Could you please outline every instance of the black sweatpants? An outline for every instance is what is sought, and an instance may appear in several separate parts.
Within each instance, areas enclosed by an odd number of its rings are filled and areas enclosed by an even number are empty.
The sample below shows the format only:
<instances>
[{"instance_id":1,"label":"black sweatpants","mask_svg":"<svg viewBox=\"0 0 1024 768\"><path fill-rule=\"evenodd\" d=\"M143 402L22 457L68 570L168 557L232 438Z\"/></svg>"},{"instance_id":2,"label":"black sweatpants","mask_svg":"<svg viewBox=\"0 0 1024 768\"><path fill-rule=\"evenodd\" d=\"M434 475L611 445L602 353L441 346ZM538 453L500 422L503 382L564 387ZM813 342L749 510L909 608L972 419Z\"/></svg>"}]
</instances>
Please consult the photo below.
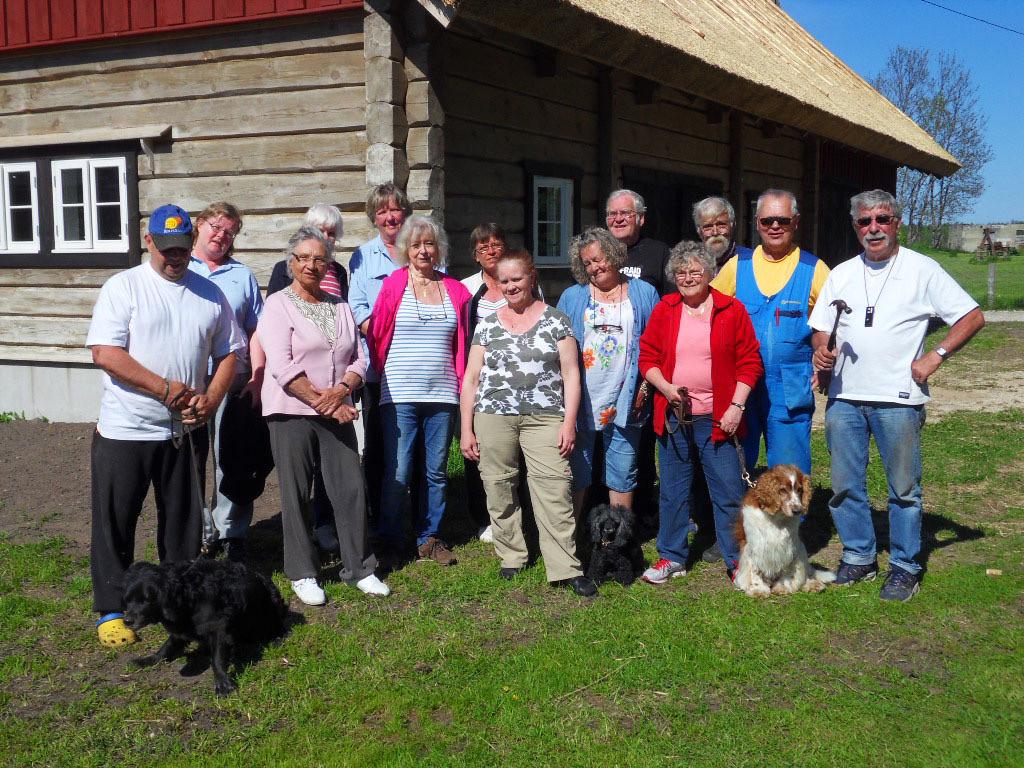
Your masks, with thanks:
<instances>
[{"instance_id":1,"label":"black sweatpants","mask_svg":"<svg viewBox=\"0 0 1024 768\"><path fill-rule=\"evenodd\" d=\"M186 561L196 557L200 550L202 530L202 488L198 494L194 489L189 440L184 440L180 448L174 448L172 441L131 441L104 438L97 430L94 434L91 450L92 507L91 571L94 595L93 609L101 614L122 611L122 576L134 559L136 527L149 487L153 485L157 510L157 547L160 562ZM208 443L207 430L201 429L191 433L198 459L198 476L203 479Z\"/></svg>"}]
</instances>

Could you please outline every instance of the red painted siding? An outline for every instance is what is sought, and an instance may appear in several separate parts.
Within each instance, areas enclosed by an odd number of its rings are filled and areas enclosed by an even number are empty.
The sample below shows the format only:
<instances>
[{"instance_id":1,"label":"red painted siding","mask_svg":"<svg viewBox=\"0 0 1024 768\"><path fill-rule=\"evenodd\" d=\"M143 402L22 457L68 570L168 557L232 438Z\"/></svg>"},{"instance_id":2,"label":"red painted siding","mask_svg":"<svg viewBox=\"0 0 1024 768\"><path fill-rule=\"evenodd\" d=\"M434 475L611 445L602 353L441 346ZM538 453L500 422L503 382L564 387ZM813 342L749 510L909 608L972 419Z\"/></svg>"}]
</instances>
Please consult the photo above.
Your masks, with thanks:
<instances>
[{"instance_id":1,"label":"red painted siding","mask_svg":"<svg viewBox=\"0 0 1024 768\"><path fill-rule=\"evenodd\" d=\"M202 27L215 26L282 17L362 8L362 0L1 0L0 5L0 52L77 42Z\"/></svg>"}]
</instances>

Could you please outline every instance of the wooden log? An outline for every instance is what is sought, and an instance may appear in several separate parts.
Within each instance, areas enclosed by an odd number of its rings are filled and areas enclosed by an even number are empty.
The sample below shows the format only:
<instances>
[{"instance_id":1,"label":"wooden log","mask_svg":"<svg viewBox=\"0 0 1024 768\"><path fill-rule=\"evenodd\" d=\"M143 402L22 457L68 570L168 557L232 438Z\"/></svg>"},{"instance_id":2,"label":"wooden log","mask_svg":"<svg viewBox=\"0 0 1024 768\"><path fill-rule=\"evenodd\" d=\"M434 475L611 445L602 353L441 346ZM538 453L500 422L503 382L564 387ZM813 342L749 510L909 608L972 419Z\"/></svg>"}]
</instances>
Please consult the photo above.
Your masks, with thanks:
<instances>
[{"instance_id":1,"label":"wooden log","mask_svg":"<svg viewBox=\"0 0 1024 768\"><path fill-rule=\"evenodd\" d=\"M374 102L367 105L366 110L366 146L374 144L388 144L399 146L406 142L409 129L405 109L398 105L381 102ZM366 154L364 149L360 156Z\"/></svg>"},{"instance_id":2,"label":"wooden log","mask_svg":"<svg viewBox=\"0 0 1024 768\"><path fill-rule=\"evenodd\" d=\"M521 200L499 199L481 199L464 196L446 195L445 203L446 221L446 228L455 231L469 230L483 222L495 222L504 228L514 231L523 231L525 210Z\"/></svg>"},{"instance_id":3,"label":"wooden log","mask_svg":"<svg viewBox=\"0 0 1024 768\"><path fill-rule=\"evenodd\" d=\"M101 109L81 109L50 113L17 115L0 117L0 131L9 136L42 133L64 132L109 127L128 127L150 122L155 114L161 110L173 113L173 138L202 138L302 133L362 128L365 120L365 97L362 85L299 91L196 99L183 104L173 102L169 107L158 104L111 106Z\"/></svg>"},{"instance_id":4,"label":"wooden log","mask_svg":"<svg viewBox=\"0 0 1024 768\"><path fill-rule=\"evenodd\" d=\"M0 286L47 287L59 288L100 287L112 276L122 270L116 269L76 269L2 268L0 272ZM51 292L51 295L59 297L61 292Z\"/></svg>"},{"instance_id":5,"label":"wooden log","mask_svg":"<svg viewBox=\"0 0 1024 768\"><path fill-rule=\"evenodd\" d=\"M94 287L64 289L58 292L49 287L0 287L0 316L22 315L37 316L91 317L99 289ZM6 322L8 317L0 317L0 323Z\"/></svg>"},{"instance_id":6,"label":"wooden log","mask_svg":"<svg viewBox=\"0 0 1024 768\"><path fill-rule=\"evenodd\" d=\"M445 172L443 168L424 169L410 170L406 192L413 206L418 208L445 209Z\"/></svg>"},{"instance_id":7,"label":"wooden log","mask_svg":"<svg viewBox=\"0 0 1024 768\"><path fill-rule=\"evenodd\" d=\"M309 136L294 134L194 141L190 140L176 141L159 149L153 156L154 164L151 174L149 159L141 153L138 162L140 178L185 175L191 176L233 174L256 172L290 172L362 170L368 137L361 131L325 133Z\"/></svg>"},{"instance_id":8,"label":"wooden log","mask_svg":"<svg viewBox=\"0 0 1024 768\"><path fill-rule=\"evenodd\" d=\"M0 115L78 108L85 104L92 108L109 105L139 104L165 101L170 93L177 100L297 90L317 87L359 85L364 81L363 58L359 51L345 50L293 54L275 57L196 63L190 66L156 67L151 69L93 73L54 80L43 80L8 85L0 89Z\"/></svg>"},{"instance_id":9,"label":"wooden log","mask_svg":"<svg viewBox=\"0 0 1024 768\"><path fill-rule=\"evenodd\" d=\"M498 162L482 159L455 156L449 157L446 166L446 192L450 195L484 198L522 198L524 194L525 178L523 167L521 163Z\"/></svg>"},{"instance_id":10,"label":"wooden log","mask_svg":"<svg viewBox=\"0 0 1024 768\"><path fill-rule=\"evenodd\" d=\"M420 169L434 167L443 167L445 163L444 156L444 130L439 126L410 128L406 148L410 168Z\"/></svg>"},{"instance_id":11,"label":"wooden log","mask_svg":"<svg viewBox=\"0 0 1024 768\"><path fill-rule=\"evenodd\" d=\"M229 200L245 211L264 212L306 210L312 202L325 199L338 201L338 206L353 210L363 209L366 187L364 173L357 171L315 172L299 174L262 174L189 178L164 178L139 180L139 208L145 214L168 201L172 201L189 211L200 211L213 200Z\"/></svg>"},{"instance_id":12,"label":"wooden log","mask_svg":"<svg viewBox=\"0 0 1024 768\"><path fill-rule=\"evenodd\" d=\"M548 136L583 142L595 146L597 139L597 112L582 110L535 97L503 90L473 82L456 76L450 76L447 81L448 95L448 115L491 125L499 125L537 134L539 128ZM417 121L410 116L410 125L415 125Z\"/></svg>"},{"instance_id":13,"label":"wooden log","mask_svg":"<svg viewBox=\"0 0 1024 768\"><path fill-rule=\"evenodd\" d=\"M405 102L407 120L410 126L444 125L446 116L440 100L429 81L416 81L408 84Z\"/></svg>"},{"instance_id":14,"label":"wooden log","mask_svg":"<svg viewBox=\"0 0 1024 768\"><path fill-rule=\"evenodd\" d=\"M517 163L527 159L568 164L582 168L586 172L597 172L597 166L594 146L582 143L545 136L539 133L510 130L501 125L485 124L454 118L449 121L445 129L446 157L449 163L454 155L497 160Z\"/></svg>"},{"instance_id":15,"label":"wooden log","mask_svg":"<svg viewBox=\"0 0 1024 768\"><path fill-rule=\"evenodd\" d=\"M389 14L375 11L368 12L363 21L363 54L367 60L374 58L383 58L401 62L403 56L403 48L400 40L393 26L392 18Z\"/></svg>"},{"instance_id":16,"label":"wooden log","mask_svg":"<svg viewBox=\"0 0 1024 768\"><path fill-rule=\"evenodd\" d=\"M43 363L76 364L92 364L92 356L90 350L83 347L65 347L34 345L22 345L0 344L0 361L22 363L30 363L34 362Z\"/></svg>"},{"instance_id":17,"label":"wooden log","mask_svg":"<svg viewBox=\"0 0 1024 768\"><path fill-rule=\"evenodd\" d=\"M803 158L797 159L756 150L748 150L744 156L745 169L749 171L776 175L791 179L800 179L802 183L793 190L797 194L801 193L804 168Z\"/></svg>"},{"instance_id":18,"label":"wooden log","mask_svg":"<svg viewBox=\"0 0 1024 768\"><path fill-rule=\"evenodd\" d=\"M0 325L0 344L18 344L22 345L33 344L45 346L70 347L81 347L85 341L90 320L86 318L68 317L17 316L4 317Z\"/></svg>"},{"instance_id":19,"label":"wooden log","mask_svg":"<svg viewBox=\"0 0 1024 768\"><path fill-rule=\"evenodd\" d=\"M213 34L207 29L185 36L171 36L161 39L130 39L86 49L69 47L48 50L45 57L33 52L20 58L8 58L0 74L0 86L34 80L50 80L84 74L102 74L106 72L140 70L193 64L200 60L207 62L275 57L318 49L348 50L361 51L363 44L362 18L357 13L290 24L275 20L269 28L254 27Z\"/></svg>"},{"instance_id":20,"label":"wooden log","mask_svg":"<svg viewBox=\"0 0 1024 768\"><path fill-rule=\"evenodd\" d=\"M701 162L699 157L694 157L693 161L661 157L657 159L657 169L691 176L720 180L724 188L728 178L728 166L714 166ZM652 158L649 154L636 152L622 148L620 152L620 160L623 165L637 165L643 167L651 167Z\"/></svg>"},{"instance_id":21,"label":"wooden log","mask_svg":"<svg viewBox=\"0 0 1024 768\"><path fill-rule=\"evenodd\" d=\"M662 128L621 120L618 127L619 150L658 159L686 161L698 160L705 164L724 168L728 166L728 145L722 142L710 141L680 134Z\"/></svg>"},{"instance_id":22,"label":"wooden log","mask_svg":"<svg viewBox=\"0 0 1024 768\"><path fill-rule=\"evenodd\" d=\"M381 102L400 105L405 103L407 84L404 68L402 64L393 60L382 57L375 57L365 61L366 103Z\"/></svg>"},{"instance_id":23,"label":"wooden log","mask_svg":"<svg viewBox=\"0 0 1024 768\"><path fill-rule=\"evenodd\" d=\"M365 186L370 187L386 183L393 182L400 187L405 186L410 174L408 161L404 150L387 144L372 144L367 150L365 172Z\"/></svg>"},{"instance_id":24,"label":"wooden log","mask_svg":"<svg viewBox=\"0 0 1024 768\"><path fill-rule=\"evenodd\" d=\"M251 214L243 211L243 227L236 241L236 249L240 251L257 250L284 250L288 238L301 224L306 208L301 208L293 211L270 214ZM352 249L376 235L376 231L370 223L363 211L343 212L342 223L342 234L335 248ZM321 202L338 204L329 197L325 197Z\"/></svg>"}]
</instances>

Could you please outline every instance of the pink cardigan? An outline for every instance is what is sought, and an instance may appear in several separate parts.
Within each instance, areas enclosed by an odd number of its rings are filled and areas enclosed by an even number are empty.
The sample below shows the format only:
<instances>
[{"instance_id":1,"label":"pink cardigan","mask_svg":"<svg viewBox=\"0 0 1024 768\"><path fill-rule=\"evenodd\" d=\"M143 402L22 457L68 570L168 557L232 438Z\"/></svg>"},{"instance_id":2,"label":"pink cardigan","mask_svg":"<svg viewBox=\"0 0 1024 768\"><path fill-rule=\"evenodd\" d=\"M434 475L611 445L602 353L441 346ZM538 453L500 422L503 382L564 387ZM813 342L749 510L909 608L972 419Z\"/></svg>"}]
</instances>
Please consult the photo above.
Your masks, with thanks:
<instances>
[{"instance_id":1,"label":"pink cardigan","mask_svg":"<svg viewBox=\"0 0 1024 768\"><path fill-rule=\"evenodd\" d=\"M260 341L266 354L266 368L261 392L263 416L275 414L316 416L316 410L284 390L284 386L304 373L313 385L321 390L338 385L345 373L352 371L365 379L367 364L351 308L344 301L338 305L336 324L336 341L332 349L321 332L299 312L283 290L267 298L257 328Z\"/></svg>"},{"instance_id":2,"label":"pink cardigan","mask_svg":"<svg viewBox=\"0 0 1024 768\"><path fill-rule=\"evenodd\" d=\"M396 316L408 281L409 269L405 267L394 272L384 280L379 294L373 306L367 337L371 362L377 373L382 373L394 333ZM469 307L472 298L467 289L456 279L443 274L442 283L455 309L457 320L457 327L453 348L453 363L460 389L465 371L469 341Z\"/></svg>"}]
</instances>

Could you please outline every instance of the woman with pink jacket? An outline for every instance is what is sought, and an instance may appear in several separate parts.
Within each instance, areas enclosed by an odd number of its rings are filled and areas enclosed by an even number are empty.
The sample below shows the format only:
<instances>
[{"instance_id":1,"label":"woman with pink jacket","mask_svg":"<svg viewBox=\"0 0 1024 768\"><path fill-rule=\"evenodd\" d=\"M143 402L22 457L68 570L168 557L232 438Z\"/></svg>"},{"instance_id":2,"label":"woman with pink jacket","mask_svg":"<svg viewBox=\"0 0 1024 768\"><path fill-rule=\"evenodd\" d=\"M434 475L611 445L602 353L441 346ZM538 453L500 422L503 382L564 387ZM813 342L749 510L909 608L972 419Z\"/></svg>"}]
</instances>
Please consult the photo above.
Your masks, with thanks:
<instances>
[{"instance_id":1,"label":"woman with pink jacket","mask_svg":"<svg viewBox=\"0 0 1024 768\"><path fill-rule=\"evenodd\" d=\"M447 459L465 366L469 328L470 293L460 282L439 271L448 257L448 241L442 228L429 216L415 215L406 219L396 241L395 259L402 267L385 279L373 309L367 334L372 364L381 375L380 413L385 463L377 534L390 561L395 564L405 561L405 521L404 508L417 439L422 432L425 458L418 520L413 521L418 557L448 566L456 563L456 557L438 534L445 509Z\"/></svg>"},{"instance_id":2,"label":"woman with pink jacket","mask_svg":"<svg viewBox=\"0 0 1024 768\"><path fill-rule=\"evenodd\" d=\"M289 239L287 256L294 277L290 286L268 297L257 329L267 359L261 394L263 413L268 422L272 449L280 482L285 573L300 601L310 605L323 605L326 596L317 581L318 564L310 533L310 495L314 466L319 465L334 512L343 565L340 578L368 594L386 596L391 590L375 575L377 562L368 545L365 493L353 421L359 416L352 402L352 392L362 386L367 366L353 315L346 301L322 291L320 284L331 259L331 249L324 235L316 228L302 227Z\"/></svg>"}]
</instances>

